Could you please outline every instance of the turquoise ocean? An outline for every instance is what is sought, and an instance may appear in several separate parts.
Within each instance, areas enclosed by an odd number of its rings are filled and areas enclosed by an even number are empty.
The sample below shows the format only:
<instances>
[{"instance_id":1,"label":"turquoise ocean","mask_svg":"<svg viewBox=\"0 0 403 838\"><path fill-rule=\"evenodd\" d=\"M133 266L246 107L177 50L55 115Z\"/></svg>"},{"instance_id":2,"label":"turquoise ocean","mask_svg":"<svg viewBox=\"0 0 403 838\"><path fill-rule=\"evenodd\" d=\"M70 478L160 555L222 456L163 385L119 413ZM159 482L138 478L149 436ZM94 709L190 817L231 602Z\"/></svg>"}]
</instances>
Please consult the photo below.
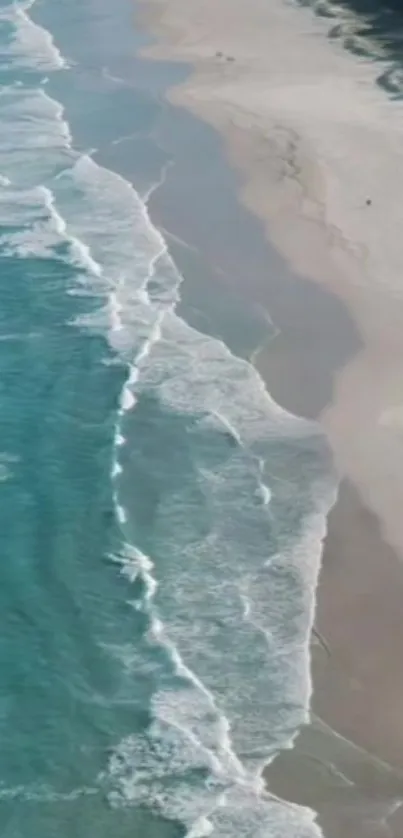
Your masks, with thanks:
<instances>
[{"instance_id":1,"label":"turquoise ocean","mask_svg":"<svg viewBox=\"0 0 403 838\"><path fill-rule=\"evenodd\" d=\"M274 403L255 369L219 339L197 331L176 313L183 281L161 233L151 224L146 199L162 183L167 162L153 143L153 127L163 106L164 68L140 61L135 53L146 40L135 28L131 0L39 0L35 3L0 1L0 833L3 838L101 838L143 837L298 838L319 835L312 811L277 800L265 790L261 770L280 748L288 747L308 716L310 695L309 646L322 536L335 488L326 445L315 424L288 414ZM125 137L138 138L127 155Z\"/></svg>"}]
</instances>

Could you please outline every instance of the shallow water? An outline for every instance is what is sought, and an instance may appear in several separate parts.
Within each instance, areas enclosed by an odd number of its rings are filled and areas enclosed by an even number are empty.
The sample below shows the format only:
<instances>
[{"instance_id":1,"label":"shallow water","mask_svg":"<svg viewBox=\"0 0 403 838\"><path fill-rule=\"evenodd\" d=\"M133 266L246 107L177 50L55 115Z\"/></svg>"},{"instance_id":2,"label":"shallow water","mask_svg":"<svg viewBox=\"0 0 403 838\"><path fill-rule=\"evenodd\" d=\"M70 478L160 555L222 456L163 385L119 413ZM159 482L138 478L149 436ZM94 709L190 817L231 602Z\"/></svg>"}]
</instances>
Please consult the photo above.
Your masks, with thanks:
<instances>
[{"instance_id":1,"label":"shallow water","mask_svg":"<svg viewBox=\"0 0 403 838\"><path fill-rule=\"evenodd\" d=\"M151 225L144 198L161 180L167 160L151 137L161 111L163 87L183 71L140 62L134 53L144 40L134 29L131 3L121 0L113 8L103 0L44 2L36 5L1 3L0 276L1 569L0 826L3 837L42 836L177 835L309 836L318 834L311 811L278 802L264 792L260 770L279 748L288 746L307 716L310 693L308 648L321 541L334 487L328 451L316 425L288 415L272 401L256 371L218 338L197 332L175 314L182 280L161 234ZM124 137L135 135L135 147L124 153Z\"/></svg>"}]
</instances>

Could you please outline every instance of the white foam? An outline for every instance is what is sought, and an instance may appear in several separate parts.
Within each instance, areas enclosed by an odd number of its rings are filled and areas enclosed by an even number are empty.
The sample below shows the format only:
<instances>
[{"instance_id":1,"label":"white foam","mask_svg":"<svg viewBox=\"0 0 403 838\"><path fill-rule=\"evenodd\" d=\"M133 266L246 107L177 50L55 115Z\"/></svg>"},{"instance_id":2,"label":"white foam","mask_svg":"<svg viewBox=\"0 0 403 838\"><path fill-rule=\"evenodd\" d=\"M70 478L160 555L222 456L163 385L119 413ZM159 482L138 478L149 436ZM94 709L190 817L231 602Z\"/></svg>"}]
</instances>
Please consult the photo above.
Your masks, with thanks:
<instances>
[{"instance_id":1,"label":"white foam","mask_svg":"<svg viewBox=\"0 0 403 838\"><path fill-rule=\"evenodd\" d=\"M211 415L217 418L223 426L236 441L239 446L242 446L242 441L238 431L234 426L232 426L230 421L228 417L224 415L220 414L220 412L216 410L211 410Z\"/></svg>"},{"instance_id":2,"label":"white foam","mask_svg":"<svg viewBox=\"0 0 403 838\"><path fill-rule=\"evenodd\" d=\"M209 821L207 817L203 816L196 820L187 832L185 838L207 838L212 834L214 829L213 824Z\"/></svg>"},{"instance_id":3,"label":"white foam","mask_svg":"<svg viewBox=\"0 0 403 838\"><path fill-rule=\"evenodd\" d=\"M111 559L120 565L122 572L132 583L140 576L144 584L145 591L144 596L144 604L152 599L156 592L158 585L153 573L154 565L151 559L143 553L139 549L128 543L123 543L118 554L111 555Z\"/></svg>"},{"instance_id":4,"label":"white foam","mask_svg":"<svg viewBox=\"0 0 403 838\"><path fill-rule=\"evenodd\" d=\"M123 506L118 503L116 504L116 508L117 518L119 523L122 524L126 523L127 519L127 515L125 510Z\"/></svg>"},{"instance_id":5,"label":"white foam","mask_svg":"<svg viewBox=\"0 0 403 838\"><path fill-rule=\"evenodd\" d=\"M63 260L68 259L69 263L83 271L86 275L101 276L102 272L101 266L92 258L89 248L74 235L70 235L65 220L56 209L54 196L48 187L41 186L28 190L13 188L12 185L0 195L0 222L6 230L0 236L3 255L16 255L22 258L39 257ZM68 244L68 257L63 257L60 253L56 253L56 247L61 244ZM17 225L15 230L6 229L13 222Z\"/></svg>"},{"instance_id":6,"label":"white foam","mask_svg":"<svg viewBox=\"0 0 403 838\"><path fill-rule=\"evenodd\" d=\"M122 472L123 471L122 467L119 463L115 461L113 465L112 473L112 477L115 478L119 476Z\"/></svg>"},{"instance_id":7,"label":"white foam","mask_svg":"<svg viewBox=\"0 0 403 838\"><path fill-rule=\"evenodd\" d=\"M111 327L112 331L119 331L123 328L123 324L121 315L122 311L122 306L118 299L118 295L114 292L112 292L109 299L110 307L110 315Z\"/></svg>"},{"instance_id":8,"label":"white foam","mask_svg":"<svg viewBox=\"0 0 403 838\"><path fill-rule=\"evenodd\" d=\"M121 409L124 411L128 411L135 405L136 401L132 393L126 385L122 392L121 401Z\"/></svg>"},{"instance_id":9,"label":"white foam","mask_svg":"<svg viewBox=\"0 0 403 838\"><path fill-rule=\"evenodd\" d=\"M66 164L73 165L78 156L71 149L72 139L68 124L64 117L64 108L41 88L11 85L1 90L0 128L3 123L2 139L0 143L0 157L3 169L11 176L1 175L0 208L0 223L4 229L1 238L3 253L23 257L39 256L43 258L55 258L55 248L62 243L69 244L68 259L76 267L97 277L101 275L101 267L92 256L88 245L67 229L67 222L58 208L54 191L54 177ZM59 252L57 258L63 258Z\"/></svg>"},{"instance_id":10,"label":"white foam","mask_svg":"<svg viewBox=\"0 0 403 838\"><path fill-rule=\"evenodd\" d=\"M33 22L27 13L33 5L35 0L28 0L23 3L12 3L0 9L0 21L6 21L14 24L13 38L10 44L0 46L0 60L8 70L11 59L13 69L35 70L40 72L53 70L59 70L67 66L67 62L56 47L52 37L47 30Z\"/></svg>"},{"instance_id":11,"label":"white foam","mask_svg":"<svg viewBox=\"0 0 403 838\"><path fill-rule=\"evenodd\" d=\"M260 496L262 500L262 505L267 506L270 502L272 495L270 488L266 485L262 483L261 483L257 491L258 496Z\"/></svg>"},{"instance_id":12,"label":"white foam","mask_svg":"<svg viewBox=\"0 0 403 838\"><path fill-rule=\"evenodd\" d=\"M159 233L150 223L145 206L132 186L120 176L99 166L88 155L82 155L75 165L60 173L58 180L58 193L61 201L65 195L66 212L70 212L72 225L76 225L80 235L90 246L95 258L106 267L115 283L120 286L122 293L138 295L155 271L155 265L165 254L167 264L174 276L175 286L181 279L167 253L166 245ZM131 288L126 287L130 278Z\"/></svg>"},{"instance_id":13,"label":"white foam","mask_svg":"<svg viewBox=\"0 0 403 838\"><path fill-rule=\"evenodd\" d=\"M0 116L0 157L2 170L7 173L8 180L17 188L29 189L44 185L61 169L74 163L74 155L71 150L71 136L61 105L47 95L42 87L18 87L11 85L2 89Z\"/></svg>"},{"instance_id":14,"label":"white foam","mask_svg":"<svg viewBox=\"0 0 403 838\"><path fill-rule=\"evenodd\" d=\"M208 782L196 786L192 773L203 771L205 764L203 751L179 729L165 728L160 724L156 724L150 729L147 739L136 736L129 737L111 758L109 768L111 778L125 778L110 796L110 802L115 805L150 805L166 817L181 821L187 829L187 836L214 834L218 838L232 838L236 835L247 838L304 838L313 838L322 835L319 829L314 823L314 815L309 809L285 803L268 794L257 795L254 789L246 784L231 784L224 781ZM136 764L136 777L130 769Z\"/></svg>"},{"instance_id":15,"label":"white foam","mask_svg":"<svg viewBox=\"0 0 403 838\"><path fill-rule=\"evenodd\" d=\"M71 801L87 795L98 795L100 792L99 787L84 786L75 788L68 792L60 792L48 785L39 783L37 784L10 786L3 784L0 785L0 800L14 800L26 802L32 802L51 803L61 801Z\"/></svg>"},{"instance_id":16,"label":"white foam","mask_svg":"<svg viewBox=\"0 0 403 838\"><path fill-rule=\"evenodd\" d=\"M89 247L83 242L75 236L69 234L65 220L56 209L54 196L50 190L45 187L39 187L45 197L45 204L48 208L56 230L60 237L67 241L70 245L70 250L73 264L83 269L87 272L97 277L101 276L102 272L102 268L92 257Z\"/></svg>"}]
</instances>

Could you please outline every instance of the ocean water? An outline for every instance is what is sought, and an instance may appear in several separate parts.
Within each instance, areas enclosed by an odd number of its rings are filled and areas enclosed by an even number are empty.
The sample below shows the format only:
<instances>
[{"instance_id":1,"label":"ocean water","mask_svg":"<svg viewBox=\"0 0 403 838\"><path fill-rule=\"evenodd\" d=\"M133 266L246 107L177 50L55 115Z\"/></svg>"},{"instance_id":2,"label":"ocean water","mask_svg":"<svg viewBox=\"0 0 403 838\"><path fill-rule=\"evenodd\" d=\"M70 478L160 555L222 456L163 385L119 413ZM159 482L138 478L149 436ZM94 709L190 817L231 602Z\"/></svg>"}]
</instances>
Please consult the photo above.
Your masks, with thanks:
<instances>
[{"instance_id":1,"label":"ocean water","mask_svg":"<svg viewBox=\"0 0 403 838\"><path fill-rule=\"evenodd\" d=\"M1 632L0 637L0 832L3 838L98 838L114 836L293 838L320 835L313 812L273 798L263 786L262 767L279 749L289 747L310 710L309 641L325 516L334 498L335 485L327 448L316 425L288 414L274 403L255 369L218 339L192 329L176 312L183 282L161 234L151 225L146 198L162 183L168 162L152 140L169 69L143 63L135 56L145 37L136 32L130 0L39 0L35 3L0 1L0 427Z\"/></svg>"}]
</instances>

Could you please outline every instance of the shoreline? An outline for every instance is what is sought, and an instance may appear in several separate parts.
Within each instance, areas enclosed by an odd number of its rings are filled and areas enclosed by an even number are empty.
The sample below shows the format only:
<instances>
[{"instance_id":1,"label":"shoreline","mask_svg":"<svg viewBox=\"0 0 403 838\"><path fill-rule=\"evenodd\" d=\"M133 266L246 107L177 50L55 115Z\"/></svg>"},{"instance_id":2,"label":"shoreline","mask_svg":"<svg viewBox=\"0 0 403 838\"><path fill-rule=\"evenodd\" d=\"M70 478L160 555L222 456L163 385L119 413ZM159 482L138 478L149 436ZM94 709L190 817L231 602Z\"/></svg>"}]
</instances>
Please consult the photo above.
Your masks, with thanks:
<instances>
[{"instance_id":1,"label":"shoreline","mask_svg":"<svg viewBox=\"0 0 403 838\"><path fill-rule=\"evenodd\" d=\"M270 119L258 124L259 109L252 114L236 106L236 91L250 71L245 62L217 60L213 33L206 25L210 6L194 25L181 0L152 0L145 21L161 42L146 51L146 58L189 62L194 68L189 80L167 93L172 106L189 111L214 127L224 138L231 163L242 177L237 190L243 205L265 224L266 237L286 255L301 288L299 305L291 318L290 295L285 295L280 313L274 313L272 299L268 309L281 333L273 352L256 351L254 360L274 399L290 411L320 420L329 438L343 480L338 499L329 516L318 595L316 628L331 651L331 665L313 637L313 712L360 747L347 743L335 760L348 782L352 762L355 794L339 799L332 780L327 780L317 793L297 800L315 809L328 837L343 835L348 838L365 836L375 789L379 798L369 820L378 824L375 835L384 836L382 820L396 837L403 831L399 808L403 795L403 778L370 753L403 770L402 743L398 728L400 699L403 695L403 674L394 671L403 625L399 606L403 589L403 572L396 553L383 536L401 553L403 542L398 512L402 486L385 470L375 474L386 448L388 466L399 450L393 429L400 419L389 406L391 394L395 394L400 369L394 355L400 346L397 331L400 309L392 311L389 298L383 300L379 289L363 289L358 266L361 244L344 238L340 229L327 223L323 170L314 166L311 137L305 142L289 123L282 126ZM170 230L173 201L184 196L166 183L150 200L152 219L166 231L203 250L213 247L197 216L193 223L179 214ZM291 752L284 752L285 776L277 764L266 772L271 791L291 800L289 773L299 761L298 778L310 770L304 751L306 736L318 737L315 718ZM307 374L319 347L326 348L322 383L319 387L297 388L298 381ZM311 347L304 349L304 342L320 320L316 306L323 290L331 302L324 312L325 331L315 332ZM259 281L245 289L261 308L265 305L265 291ZM217 281L231 272L231 264L220 264L214 274ZM298 226L294 241L287 240L282 226ZM339 296L342 301L333 334L326 330L337 310ZM263 187L273 189L272 207L263 197ZM365 444L358 458L354 452L360 433ZM386 418L379 435L378 412L386 409ZM382 708L392 703L396 710L392 719ZM363 722L358 722L364 699L368 706ZM232 289L242 297L243 288L232 279ZM207 252L207 262L216 262L217 251ZM282 385L290 372L296 386ZM213 17L214 29L224 38L223 29ZM310 252L317 254L319 266L313 268ZM308 294L312 293L313 315L306 303ZM355 325L352 331L349 319L342 320L348 310ZM247 77L246 93L256 81ZM287 339L297 331L295 346ZM392 616L384 626L385 609ZM392 513L387 508L393 489ZM369 575L366 569L367 555L371 558ZM365 464L372 446L375 454ZM323 207L313 200L321 196ZM274 125L274 136L266 134ZM346 667L346 653L352 658ZM387 438L383 430L393 431ZM367 666L373 656L374 667Z\"/></svg>"},{"instance_id":2,"label":"shoreline","mask_svg":"<svg viewBox=\"0 0 403 838\"><path fill-rule=\"evenodd\" d=\"M400 396L403 308L403 295L395 279L403 270L400 231L403 221L403 110L375 85L379 68L346 52L340 44L327 41L327 23L307 9L277 0L268 9L263 0L253 0L253 10L237 0L235 15L232 0L224 0L217 15L214 0L195 0L190 10L182 0L142 0L140 23L154 33L159 42L143 51L143 57L188 65L193 69L188 80L168 90L167 101L187 110L215 128L224 139L230 162L240 174L239 194L243 204L264 223L267 237L295 273L340 297L354 321L362 342L362 350L338 373L332 399L320 420L329 438L339 472L352 480L366 505L380 518L385 535L403 561L403 524L400 513L403 502L403 481L396 465L402 454L403 407ZM273 32L268 52L266 32Z\"/></svg>"},{"instance_id":3,"label":"shoreline","mask_svg":"<svg viewBox=\"0 0 403 838\"><path fill-rule=\"evenodd\" d=\"M338 765L348 777L352 750L354 759L353 768L358 763L359 782L354 777L354 783L357 787L357 801L348 799L348 805L358 807L357 817L361 817L362 800L370 801L372 789L380 787L380 806L393 799L397 788L403 793L403 779L390 768L378 767L378 759L369 753L375 749L371 734L372 724L360 728L361 736L356 736L354 725L356 718L349 713L349 681L345 677L340 686L344 701L340 713L336 702L330 702L331 691L334 687L334 676L338 677L338 657L343 656L344 646L350 646L349 636L337 648L337 639L332 641L332 663L335 659L335 671L329 679L329 662L322 649L317 650L316 630L327 648L333 623L343 622L345 597L338 592L334 602L341 613L334 613L327 619L326 607L318 608L322 601L324 605L333 584L332 568L336 554L345 551L349 555L349 541L354 540L357 530L354 520L359 524L363 515L373 522L376 533L375 541L370 545L373 555L382 555L382 551L387 553L395 571L399 568L394 555L379 535L375 517L368 512L351 486L344 480L340 487L337 501L328 518L328 533L325 539L322 570L318 595L316 627L314 634L312 651L318 660L313 679L314 689L312 704L313 711L342 734L358 741L363 751L348 742L339 755L333 754L333 742L328 750L327 760ZM203 288L207 296L221 293L224 271L220 264L214 271L208 259L198 264L202 256L196 249L199 227L196 209L193 204L192 223L185 231L192 243L178 242L178 233L184 234L182 219L174 223L173 203L178 198L176 189L170 180L161 190L155 193L150 210L153 221L163 228L176 263L186 278L182 291L186 289L192 275L196 271L195 284ZM280 402L284 380L288 380L296 353L288 351L285 338L285 352L267 352L260 365L260 372L272 396ZM266 772L270 790L283 799L290 799L289 774L295 771L294 762L304 764L296 770L299 778L312 768L309 760L307 765L304 751L301 758L299 736L292 751L283 752L282 758L286 768L286 776L278 775L278 765L269 766ZM314 807L322 815L326 838L332 838L333 833L329 829L328 818L339 826L341 808L344 813L345 798L337 799L336 812L332 803L329 814L328 796L335 793L331 782L325 781L325 812L321 809L320 791ZM292 387L287 390L287 408L293 412L299 407L304 415L313 418L310 388L297 392ZM326 404L326 395L333 376L332 363L334 359L326 356L326 361L331 364L327 371L327 380L316 395L322 404ZM344 824L334 835L338 838L358 838L358 825L355 821L352 833L346 833ZM193 322L189 316L194 298L194 293L192 288L183 315L188 322ZM349 630L354 632L355 623L360 624L360 614L354 615L354 608L349 614ZM241 289L239 285L243 280L242 271L237 284L232 273L232 289L235 295L239 293L242 306ZM305 798L300 794L296 801L308 806L313 803L310 796ZM207 324L196 319L193 325L206 330ZM314 740L313 751L317 748L316 740L317 732L314 723L312 729ZM354 522L346 526L346 508ZM339 578L339 585L343 580L343 573L346 569L343 564ZM381 746L380 754L384 759L388 758ZM382 598L379 602L380 609L386 604ZM330 314L335 314L339 309L330 308ZM261 326L260 321L254 321L254 328ZM244 307L241 312L245 322L246 311ZM362 650L355 648L354 653L359 656ZM231 306L230 319L234 317L234 310ZM394 572L392 585L396 585L396 576ZM359 575L356 580L356 589L360 583ZM317 697L317 689L320 685L321 694ZM292 328L294 323L292 318L288 326ZM304 328L310 328L309 319ZM359 568L362 572L362 554ZM350 577L347 566L347 582ZM345 546L339 543L344 538ZM172 119L178 119L176 112ZM315 771L313 776L318 783Z\"/></svg>"}]
</instances>

